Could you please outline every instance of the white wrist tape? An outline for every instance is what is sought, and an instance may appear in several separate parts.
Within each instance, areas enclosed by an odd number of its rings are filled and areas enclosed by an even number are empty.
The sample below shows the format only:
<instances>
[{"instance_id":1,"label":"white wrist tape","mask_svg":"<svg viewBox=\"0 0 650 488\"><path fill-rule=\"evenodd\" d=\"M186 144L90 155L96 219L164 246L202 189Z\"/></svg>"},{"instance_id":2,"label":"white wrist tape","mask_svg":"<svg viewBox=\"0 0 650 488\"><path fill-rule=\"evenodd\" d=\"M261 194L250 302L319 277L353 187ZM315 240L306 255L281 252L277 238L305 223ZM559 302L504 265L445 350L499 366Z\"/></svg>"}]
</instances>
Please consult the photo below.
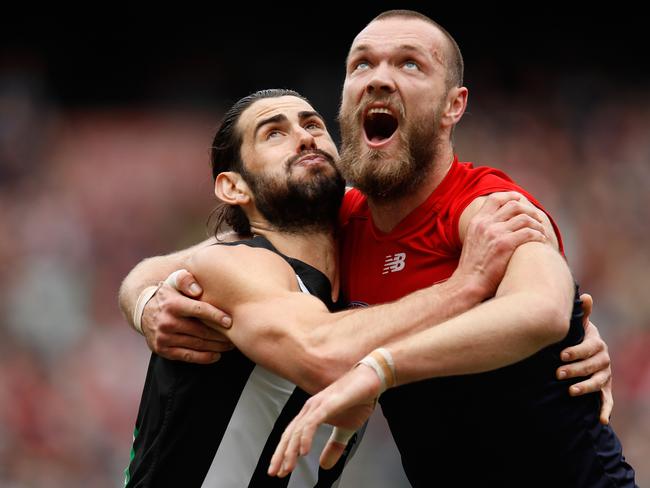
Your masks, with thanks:
<instances>
[{"instance_id":1,"label":"white wrist tape","mask_svg":"<svg viewBox=\"0 0 650 488\"><path fill-rule=\"evenodd\" d=\"M381 382L381 387L380 394L393 386L394 386L396 380L395 375L395 368L393 359L391 354L386 348L378 348L365 357L356 364L363 364L372 368L378 376Z\"/></svg>"},{"instance_id":2,"label":"white wrist tape","mask_svg":"<svg viewBox=\"0 0 650 488\"><path fill-rule=\"evenodd\" d=\"M161 287L165 283L178 290L177 278L180 273L187 270L183 269L179 269L171 273L165 280L160 282L157 286L152 285L144 289L139 296L134 310L133 319L133 324L136 330L141 334L143 334L142 327L142 316L146 305Z\"/></svg>"},{"instance_id":3,"label":"white wrist tape","mask_svg":"<svg viewBox=\"0 0 650 488\"><path fill-rule=\"evenodd\" d=\"M141 321L145 306L148 302L155 294L163 283L162 281L159 285L155 286L150 286L144 289L138 297L134 311L133 318L133 324L136 330L141 334L143 334Z\"/></svg>"}]
</instances>

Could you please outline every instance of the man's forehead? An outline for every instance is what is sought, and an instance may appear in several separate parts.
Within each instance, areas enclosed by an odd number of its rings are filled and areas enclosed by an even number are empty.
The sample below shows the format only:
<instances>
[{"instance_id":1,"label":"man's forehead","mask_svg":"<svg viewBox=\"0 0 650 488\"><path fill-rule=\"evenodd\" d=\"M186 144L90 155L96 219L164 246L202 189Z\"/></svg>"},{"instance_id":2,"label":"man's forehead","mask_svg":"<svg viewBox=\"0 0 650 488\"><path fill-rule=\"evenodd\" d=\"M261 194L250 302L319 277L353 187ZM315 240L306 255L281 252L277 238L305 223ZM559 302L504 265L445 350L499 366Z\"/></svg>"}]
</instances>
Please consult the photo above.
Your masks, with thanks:
<instances>
[{"instance_id":1,"label":"man's forehead","mask_svg":"<svg viewBox=\"0 0 650 488\"><path fill-rule=\"evenodd\" d=\"M278 115L283 115L290 119L294 118L301 112L310 111L314 111L310 104L296 96L286 96L260 99L251 104L241 115L239 121L239 126L240 130L245 131L253 130L259 121Z\"/></svg>"},{"instance_id":2,"label":"man's forehead","mask_svg":"<svg viewBox=\"0 0 650 488\"><path fill-rule=\"evenodd\" d=\"M400 17L391 17L371 22L355 38L350 49L351 55L358 51L377 47L382 48L388 45L407 46L423 49L429 52L440 51L445 42L444 36L440 30L430 23L421 19Z\"/></svg>"}]
</instances>

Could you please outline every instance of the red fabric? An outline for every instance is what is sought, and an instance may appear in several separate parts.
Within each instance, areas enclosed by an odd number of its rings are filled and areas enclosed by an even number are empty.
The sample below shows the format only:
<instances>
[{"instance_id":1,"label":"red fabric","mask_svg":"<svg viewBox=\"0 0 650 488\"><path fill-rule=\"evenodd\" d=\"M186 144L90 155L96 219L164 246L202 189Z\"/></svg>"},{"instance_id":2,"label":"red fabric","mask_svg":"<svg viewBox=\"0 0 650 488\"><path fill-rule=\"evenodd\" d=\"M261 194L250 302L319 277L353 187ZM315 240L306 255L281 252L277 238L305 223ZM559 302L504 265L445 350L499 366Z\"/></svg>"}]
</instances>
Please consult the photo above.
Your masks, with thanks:
<instances>
[{"instance_id":1,"label":"red fabric","mask_svg":"<svg viewBox=\"0 0 650 488\"><path fill-rule=\"evenodd\" d=\"M461 163L456 159L444 179L424 203L415 209L389 233L384 233L374 227L365 196L355 189L349 190L345 196L340 215L342 282L345 294L353 305L369 305L396 300L414 291L449 278L457 266L461 251L461 245L458 233L458 222L463 211L475 198L499 191L518 191L528 198L532 203L548 214L538 202L503 172L489 167L474 168L472 163ZM562 242L558 228L551 218L562 251Z\"/></svg>"}]
</instances>

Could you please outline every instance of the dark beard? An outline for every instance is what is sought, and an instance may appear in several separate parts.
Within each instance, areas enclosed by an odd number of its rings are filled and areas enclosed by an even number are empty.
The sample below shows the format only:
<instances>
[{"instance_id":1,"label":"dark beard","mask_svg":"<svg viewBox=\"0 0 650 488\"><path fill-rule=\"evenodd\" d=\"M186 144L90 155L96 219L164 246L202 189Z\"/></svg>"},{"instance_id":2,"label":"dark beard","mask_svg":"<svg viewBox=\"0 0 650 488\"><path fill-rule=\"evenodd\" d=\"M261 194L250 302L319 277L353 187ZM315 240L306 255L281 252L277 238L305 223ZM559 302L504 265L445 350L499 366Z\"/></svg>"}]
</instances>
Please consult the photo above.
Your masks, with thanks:
<instances>
[{"instance_id":1,"label":"dark beard","mask_svg":"<svg viewBox=\"0 0 650 488\"><path fill-rule=\"evenodd\" d=\"M341 158L338 165L341 172L348 182L357 188L370 198L385 200L393 200L409 194L419 186L433 168L436 153L438 133L437 125L439 116L437 109L429 120L411 120L407 122L403 116L398 129L400 149L392 159L384 150L370 150L362 153L363 127L360 123L362 110L370 101L363 101L355 111L340 112L339 117L342 140Z\"/></svg>"},{"instance_id":2,"label":"dark beard","mask_svg":"<svg viewBox=\"0 0 650 488\"><path fill-rule=\"evenodd\" d=\"M303 152L289 159L285 164L287 177L284 181L268 178L245 171L241 174L250 187L255 198L255 204L257 209L271 225L281 231L291 233L300 233L326 231L333 229L338 218L338 214L345 190L345 182L335 166L333 156L323 151L317 149ZM320 154L328 161L334 170L334 174L329 174L321 168L313 169L316 173L312 178L305 181L296 181L291 178L292 167L301 158L308 154Z\"/></svg>"}]
</instances>

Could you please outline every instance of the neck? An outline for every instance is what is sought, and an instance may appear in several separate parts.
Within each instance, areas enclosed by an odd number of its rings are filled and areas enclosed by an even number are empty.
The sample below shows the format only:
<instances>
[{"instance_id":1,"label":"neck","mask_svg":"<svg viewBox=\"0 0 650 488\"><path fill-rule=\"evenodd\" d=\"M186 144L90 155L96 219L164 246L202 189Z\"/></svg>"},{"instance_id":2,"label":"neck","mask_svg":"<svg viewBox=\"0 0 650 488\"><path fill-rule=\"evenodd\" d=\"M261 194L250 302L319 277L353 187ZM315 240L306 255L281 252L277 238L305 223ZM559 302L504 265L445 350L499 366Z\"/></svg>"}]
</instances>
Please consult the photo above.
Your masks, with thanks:
<instances>
[{"instance_id":1,"label":"neck","mask_svg":"<svg viewBox=\"0 0 650 488\"><path fill-rule=\"evenodd\" d=\"M448 172L454 159L452 146L450 145L441 148L440 154L432 162L433 167L428 173L419 186L408 194L397 198L385 199L368 197L368 204L372 216L373 222L378 229L386 233L391 232L401 221L426 200L442 181Z\"/></svg>"},{"instance_id":2,"label":"neck","mask_svg":"<svg viewBox=\"0 0 650 488\"><path fill-rule=\"evenodd\" d=\"M261 235L268 239L278 251L287 256L304 262L321 271L330 281L332 288L332 299L337 300L339 287L338 258L338 252L333 229L312 231L303 233L289 233L278 230L267 224L254 224L251 220L251 228L254 234Z\"/></svg>"}]
</instances>

